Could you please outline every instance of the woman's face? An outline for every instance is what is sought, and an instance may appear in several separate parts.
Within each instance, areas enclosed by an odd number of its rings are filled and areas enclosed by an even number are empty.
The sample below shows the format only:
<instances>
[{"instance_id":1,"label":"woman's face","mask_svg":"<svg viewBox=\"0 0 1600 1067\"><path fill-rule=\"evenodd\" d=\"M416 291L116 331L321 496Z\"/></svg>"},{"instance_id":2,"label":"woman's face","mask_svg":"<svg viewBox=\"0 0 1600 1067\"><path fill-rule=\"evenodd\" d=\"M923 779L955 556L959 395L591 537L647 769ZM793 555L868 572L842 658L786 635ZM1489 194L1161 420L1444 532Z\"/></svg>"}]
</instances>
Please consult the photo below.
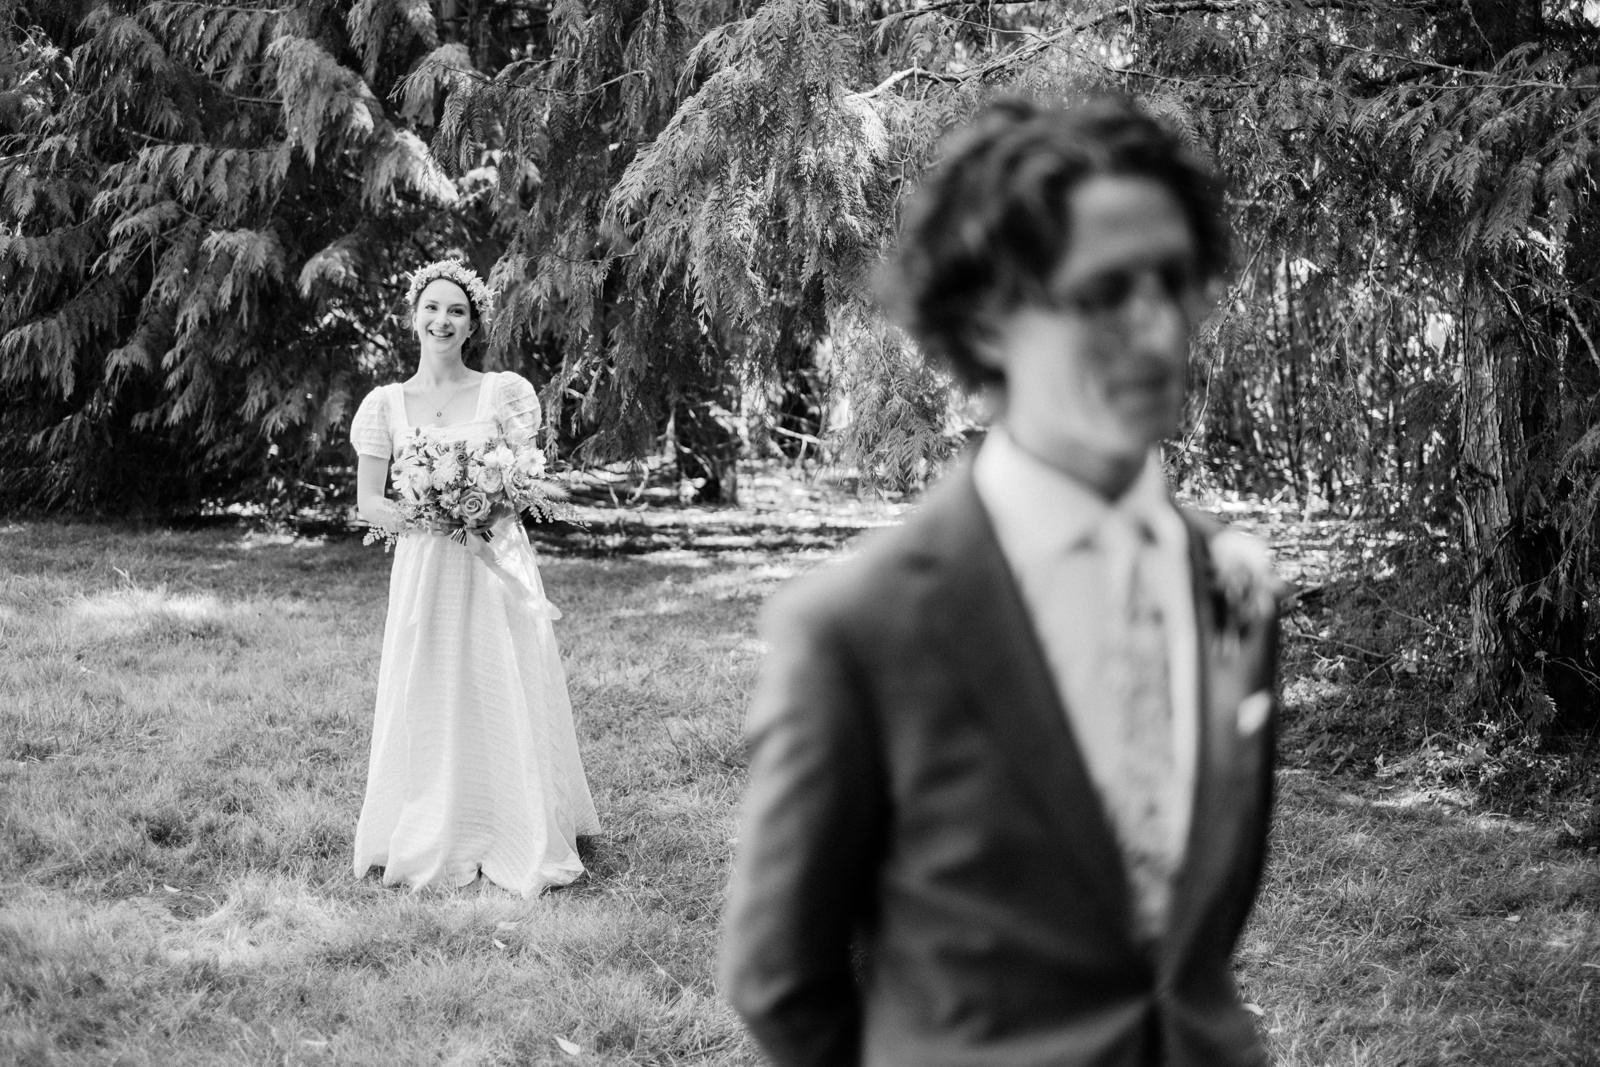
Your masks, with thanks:
<instances>
[{"instance_id":1,"label":"woman's face","mask_svg":"<svg viewBox=\"0 0 1600 1067\"><path fill-rule=\"evenodd\" d=\"M419 294L414 310L414 329L424 352L437 354L460 353L461 347L476 325L471 305L465 292L457 283L440 277L430 282Z\"/></svg>"}]
</instances>

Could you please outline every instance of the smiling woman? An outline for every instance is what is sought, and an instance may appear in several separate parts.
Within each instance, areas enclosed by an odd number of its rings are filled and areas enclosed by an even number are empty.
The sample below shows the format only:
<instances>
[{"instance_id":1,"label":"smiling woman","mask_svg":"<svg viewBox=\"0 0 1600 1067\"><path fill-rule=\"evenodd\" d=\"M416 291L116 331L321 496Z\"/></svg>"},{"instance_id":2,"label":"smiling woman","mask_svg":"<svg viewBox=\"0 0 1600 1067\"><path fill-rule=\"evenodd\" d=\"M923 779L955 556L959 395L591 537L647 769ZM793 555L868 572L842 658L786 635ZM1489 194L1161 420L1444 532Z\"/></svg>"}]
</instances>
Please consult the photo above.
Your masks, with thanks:
<instances>
[{"instance_id":1,"label":"smiling woman","mask_svg":"<svg viewBox=\"0 0 1600 1067\"><path fill-rule=\"evenodd\" d=\"M358 457L358 506L363 519L396 535L365 800L355 839L354 873L381 866L384 884L463 886L481 877L522 896L573 881L583 873L575 838L599 829L578 751L566 681L551 622L561 614L544 596L534 553L516 514L492 512L486 526L493 540L492 562L477 539L445 525L422 531L402 523L398 507L385 496L391 459L402 441L473 447L499 437L515 448L532 442L539 424L540 407L532 385L516 373L471 371L462 360L463 346L481 327L492 297L479 276L457 261L442 261L417 270L408 293L419 350L418 370L409 380L377 388L363 402L351 426Z\"/></svg>"}]
</instances>

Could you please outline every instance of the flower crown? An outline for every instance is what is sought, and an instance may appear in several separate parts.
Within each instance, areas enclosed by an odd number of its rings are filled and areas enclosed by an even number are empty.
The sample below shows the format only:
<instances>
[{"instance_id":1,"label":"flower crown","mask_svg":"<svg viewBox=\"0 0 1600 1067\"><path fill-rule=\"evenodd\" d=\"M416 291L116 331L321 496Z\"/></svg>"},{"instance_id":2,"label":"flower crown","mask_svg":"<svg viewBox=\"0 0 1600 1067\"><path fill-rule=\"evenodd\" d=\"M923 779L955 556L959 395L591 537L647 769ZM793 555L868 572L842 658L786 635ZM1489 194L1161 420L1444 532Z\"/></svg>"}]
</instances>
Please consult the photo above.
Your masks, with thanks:
<instances>
[{"instance_id":1,"label":"flower crown","mask_svg":"<svg viewBox=\"0 0 1600 1067\"><path fill-rule=\"evenodd\" d=\"M458 260L446 259L425 265L412 273L406 297L407 308L414 308L422 291L430 282L443 278L458 284L467 295L478 318L486 318L492 310L493 298L491 291L477 273Z\"/></svg>"}]
</instances>

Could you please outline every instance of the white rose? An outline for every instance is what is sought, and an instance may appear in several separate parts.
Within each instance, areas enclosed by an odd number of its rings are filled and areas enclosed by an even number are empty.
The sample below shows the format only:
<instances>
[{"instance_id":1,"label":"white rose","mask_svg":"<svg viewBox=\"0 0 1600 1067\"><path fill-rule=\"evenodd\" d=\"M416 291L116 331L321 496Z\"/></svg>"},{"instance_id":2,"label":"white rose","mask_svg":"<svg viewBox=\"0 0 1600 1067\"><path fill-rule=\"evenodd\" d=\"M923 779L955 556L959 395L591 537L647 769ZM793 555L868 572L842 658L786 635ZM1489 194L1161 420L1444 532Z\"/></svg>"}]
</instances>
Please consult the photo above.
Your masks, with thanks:
<instances>
[{"instance_id":1,"label":"white rose","mask_svg":"<svg viewBox=\"0 0 1600 1067\"><path fill-rule=\"evenodd\" d=\"M491 502L485 493L475 490L467 490L461 494L459 502L455 509L457 516L469 525L479 525L491 512Z\"/></svg>"},{"instance_id":2,"label":"white rose","mask_svg":"<svg viewBox=\"0 0 1600 1067\"><path fill-rule=\"evenodd\" d=\"M504 485L504 472L501 468L485 464L479 467L476 476L473 480L475 485L484 492L492 494L500 492Z\"/></svg>"}]
</instances>

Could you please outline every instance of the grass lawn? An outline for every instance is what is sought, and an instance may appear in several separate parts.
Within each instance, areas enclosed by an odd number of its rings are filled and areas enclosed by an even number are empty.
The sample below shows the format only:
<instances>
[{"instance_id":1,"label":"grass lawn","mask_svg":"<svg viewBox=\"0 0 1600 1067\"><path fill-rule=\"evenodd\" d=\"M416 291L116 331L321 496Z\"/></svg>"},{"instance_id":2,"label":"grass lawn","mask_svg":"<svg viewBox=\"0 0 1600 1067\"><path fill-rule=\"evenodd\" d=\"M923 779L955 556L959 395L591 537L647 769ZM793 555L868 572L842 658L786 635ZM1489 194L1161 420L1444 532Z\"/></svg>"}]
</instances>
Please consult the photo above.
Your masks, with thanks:
<instances>
[{"instance_id":1,"label":"grass lawn","mask_svg":"<svg viewBox=\"0 0 1600 1067\"><path fill-rule=\"evenodd\" d=\"M352 540L299 541L221 530L170 532L42 523L0 525L0 1064L744 1064L758 1062L711 977L717 918L743 776L738 727L761 649L752 635L756 608L781 580L826 558L826 548L684 550L615 558L545 557L587 767L604 829L588 856L591 878L528 902L495 891L409 894L353 877L348 857L364 776L389 558ZM1240 979L1281 1064L1600 1064L1600 855L1561 843L1557 821L1516 820L1411 793L1403 783L1342 783L1305 768L1283 773L1273 868L1240 958Z\"/></svg>"}]
</instances>

